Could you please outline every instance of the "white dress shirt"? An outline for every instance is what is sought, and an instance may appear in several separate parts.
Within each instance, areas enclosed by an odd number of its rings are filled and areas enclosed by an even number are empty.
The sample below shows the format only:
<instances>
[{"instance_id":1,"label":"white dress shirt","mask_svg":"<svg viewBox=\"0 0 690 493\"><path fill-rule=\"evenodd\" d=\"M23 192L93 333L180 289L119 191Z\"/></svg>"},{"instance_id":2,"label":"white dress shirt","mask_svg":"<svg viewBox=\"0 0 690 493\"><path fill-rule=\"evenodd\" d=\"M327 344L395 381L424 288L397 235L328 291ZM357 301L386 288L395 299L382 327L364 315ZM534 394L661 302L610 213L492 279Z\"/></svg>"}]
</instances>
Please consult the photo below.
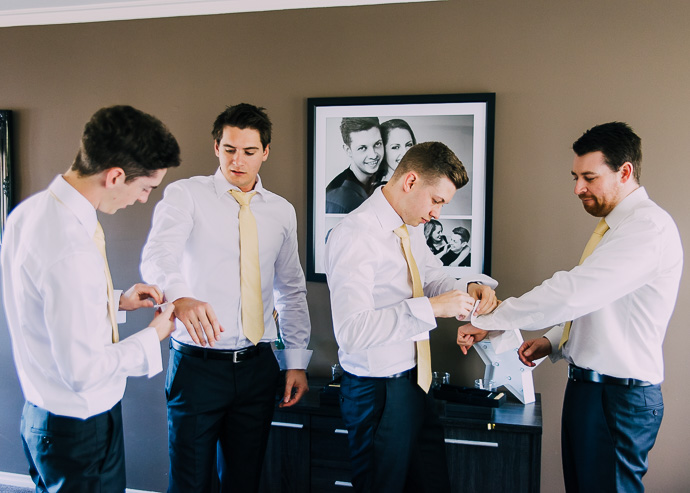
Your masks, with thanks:
<instances>
[{"instance_id":1,"label":"white dress shirt","mask_svg":"<svg viewBox=\"0 0 690 493\"><path fill-rule=\"evenodd\" d=\"M675 304L683 265L683 251L677 227L670 215L649 199L645 189L641 187L622 200L605 219L610 228L588 258L580 265L567 272L557 272L553 277L519 298L508 298L491 314L478 317L475 324L478 328L503 330L514 329L536 330L559 324L545 335L552 343L554 361L561 356L558 347L565 321L573 320L568 342L562 347L562 355L569 363L607 375L624 378L633 378L657 384L664 379L662 344Z\"/></svg>"},{"instance_id":2,"label":"white dress shirt","mask_svg":"<svg viewBox=\"0 0 690 493\"><path fill-rule=\"evenodd\" d=\"M343 219L329 234L325 252L325 267L330 292L334 331L338 343L340 364L348 372L359 376L382 377L410 369L416 365L414 338L424 337L437 326L429 298L454 289L466 291L468 282L479 281L495 288L496 281L479 273L465 280L457 280L445 274L442 264L432 253L427 246L422 227L408 227L412 253L417 264L426 297L413 298L407 263L402 252L400 240L392 231L404 223L389 203L379 188L358 208Z\"/></svg>"},{"instance_id":3,"label":"white dress shirt","mask_svg":"<svg viewBox=\"0 0 690 493\"><path fill-rule=\"evenodd\" d=\"M189 297L210 303L221 325L225 330L214 344L213 349L240 349L253 344L243 336L241 309L239 242L239 204L228 191L237 188L229 183L219 168L213 176L199 176L181 180L166 186L163 199L156 205L151 232L143 251L141 269L144 279L161 287L168 301ZM307 349L311 331L306 296L306 285L298 254L296 214L292 205L281 197L265 189L259 178L254 189L256 193L249 204L257 223L265 331L262 342L273 342L277 336L276 326L272 316L274 305L279 314L280 330L286 349L275 353L282 369L306 369L312 352ZM185 344L195 345L183 324L179 320L173 338Z\"/></svg>"},{"instance_id":4,"label":"white dress shirt","mask_svg":"<svg viewBox=\"0 0 690 493\"><path fill-rule=\"evenodd\" d=\"M93 239L97 223L96 211L89 201L58 175L47 189L33 196L16 207L9 216L1 250L2 280L5 307L19 380L25 397L30 402L55 414L85 419L110 409L123 397L128 376L154 375L162 371L160 344L155 329L148 328L117 343L112 344L112 328L108 313L107 285L103 258Z\"/></svg>"}]
</instances>

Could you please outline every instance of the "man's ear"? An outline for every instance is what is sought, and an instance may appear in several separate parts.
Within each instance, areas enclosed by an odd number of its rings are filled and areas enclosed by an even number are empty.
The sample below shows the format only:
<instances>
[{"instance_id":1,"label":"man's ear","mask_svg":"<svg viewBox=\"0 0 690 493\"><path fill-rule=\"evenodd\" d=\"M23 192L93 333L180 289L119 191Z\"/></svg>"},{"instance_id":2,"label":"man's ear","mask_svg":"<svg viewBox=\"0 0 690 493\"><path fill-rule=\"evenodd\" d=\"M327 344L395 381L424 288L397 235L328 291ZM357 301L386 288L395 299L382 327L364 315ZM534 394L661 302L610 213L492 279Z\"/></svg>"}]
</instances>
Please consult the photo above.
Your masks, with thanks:
<instances>
[{"instance_id":1,"label":"man's ear","mask_svg":"<svg viewBox=\"0 0 690 493\"><path fill-rule=\"evenodd\" d=\"M105 171L105 188L111 188L119 184L124 183L126 179L126 175L123 169L118 167L113 167Z\"/></svg>"},{"instance_id":2,"label":"man's ear","mask_svg":"<svg viewBox=\"0 0 690 493\"><path fill-rule=\"evenodd\" d=\"M629 179L633 178L634 172L633 174L634 169L633 164L629 162L625 162L619 169L621 173L621 181L622 183L626 183Z\"/></svg>"},{"instance_id":3,"label":"man's ear","mask_svg":"<svg viewBox=\"0 0 690 493\"><path fill-rule=\"evenodd\" d=\"M402 183L404 192L408 192L419 182L419 178L417 174L413 171L409 171L403 178L403 182Z\"/></svg>"},{"instance_id":4,"label":"man's ear","mask_svg":"<svg viewBox=\"0 0 690 493\"><path fill-rule=\"evenodd\" d=\"M267 160L270 150L270 144L267 144L263 151L262 162L264 162Z\"/></svg>"}]
</instances>

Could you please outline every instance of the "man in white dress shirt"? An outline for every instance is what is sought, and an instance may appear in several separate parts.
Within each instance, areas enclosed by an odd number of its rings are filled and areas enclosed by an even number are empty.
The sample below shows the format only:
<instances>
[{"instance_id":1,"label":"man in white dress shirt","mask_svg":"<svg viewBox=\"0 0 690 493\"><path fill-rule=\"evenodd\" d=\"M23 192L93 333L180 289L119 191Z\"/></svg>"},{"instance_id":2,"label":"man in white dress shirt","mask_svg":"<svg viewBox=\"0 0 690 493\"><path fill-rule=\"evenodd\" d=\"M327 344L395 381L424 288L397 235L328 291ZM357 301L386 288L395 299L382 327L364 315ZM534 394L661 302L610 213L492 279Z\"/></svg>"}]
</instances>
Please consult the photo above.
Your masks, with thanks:
<instances>
[{"instance_id":1,"label":"man in white dress shirt","mask_svg":"<svg viewBox=\"0 0 690 493\"><path fill-rule=\"evenodd\" d=\"M280 368L287 370L281 407L296 404L308 389L305 371L311 355L307 347L310 335L310 324L306 300L306 286L298 255L296 215L291 203L264 188L258 173L269 154L271 122L263 109L246 103L228 107L217 118L213 126L214 149L220 165L215 174L184 179L169 185L155 211L151 231L143 252L141 269L144 279L160 284L167 300L174 303L178 326L172 337L166 388L168 415L170 462L170 492L207 492L219 480L214 475L216 460L223 491L257 491L273 413ZM263 336L256 346L244 334L241 290L239 204L231 193L254 192L249 206L256 222L261 282ZM278 335L273 317L274 305L279 314L280 332L285 349L273 354L270 344Z\"/></svg>"},{"instance_id":2,"label":"man in white dress shirt","mask_svg":"<svg viewBox=\"0 0 690 493\"><path fill-rule=\"evenodd\" d=\"M347 429L353 473L353 484L357 492L445 492L450 490L442 428L435 412L433 399L417 383L416 339L425 339L436 326L436 317L464 319L470 312L476 299L482 299L477 313L489 313L497 304L493 288L497 284L490 278L480 274L459 280L447 276L441 263L429 249L420 225L439 217L441 207L451 201L457 189L469 182L461 161L443 143L427 142L410 147L388 182L334 228L327 241L325 266L330 292L335 336L339 346L340 363L345 371L341 386L341 410ZM412 252L425 296L414 297L407 263L401 249L401 239L393 232L404 224L408 227Z\"/></svg>"},{"instance_id":3,"label":"man in white dress shirt","mask_svg":"<svg viewBox=\"0 0 690 493\"><path fill-rule=\"evenodd\" d=\"M478 318L474 325L486 330L541 329L558 324L543 337L527 341L519 348L519 357L527 366L534 366L534 360L547 355L554 361L563 358L569 363L569 379L564 400L562 420L562 455L565 485L568 492L613 491L639 492L644 490L642 479L648 468L648 453L654 444L664 411L660 385L664 377L662 343L675 305L683 264L683 251L677 227L670 215L649 199L645 189L640 186L641 141L628 125L617 121L594 127L583 134L573 145L575 155L572 170L577 195L588 213L605 221L603 237L580 265L567 272L558 272L550 279L519 298L509 298L492 314ZM468 325L459 329L458 342L465 349L488 333Z\"/></svg>"},{"instance_id":4,"label":"man in white dress shirt","mask_svg":"<svg viewBox=\"0 0 690 493\"><path fill-rule=\"evenodd\" d=\"M94 240L95 232L100 231L96 211L111 214L136 202L146 202L151 190L159 185L169 167L179 165L179 147L175 139L159 120L129 106L116 106L99 110L85 126L80 149L71 168L53 180L48 189L29 198L15 208L9 216L4 235L1 256L4 302L18 375L26 401L22 415L21 434L31 476L38 491L123 493L126 486L121 404L127 376L154 375L162 371L160 342L173 331L172 308L158 314L147 328L116 343L115 307L109 312L109 281L103 256ZM119 310L132 310L162 302L162 295L158 287L137 284L125 292L113 292L112 301L119 300Z\"/></svg>"}]
</instances>

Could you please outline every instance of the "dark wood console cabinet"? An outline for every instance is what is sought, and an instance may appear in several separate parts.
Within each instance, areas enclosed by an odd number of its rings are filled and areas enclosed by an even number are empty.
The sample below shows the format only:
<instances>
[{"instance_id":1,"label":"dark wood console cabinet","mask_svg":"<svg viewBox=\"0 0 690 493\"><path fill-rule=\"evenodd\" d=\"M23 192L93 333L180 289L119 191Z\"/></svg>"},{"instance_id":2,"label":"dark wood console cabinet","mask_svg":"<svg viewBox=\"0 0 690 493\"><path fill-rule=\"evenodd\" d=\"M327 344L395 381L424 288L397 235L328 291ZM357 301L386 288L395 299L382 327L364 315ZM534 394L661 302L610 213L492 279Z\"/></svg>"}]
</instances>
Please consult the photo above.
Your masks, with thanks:
<instances>
[{"instance_id":1,"label":"dark wood console cabinet","mask_svg":"<svg viewBox=\"0 0 690 493\"><path fill-rule=\"evenodd\" d=\"M439 413L444 426L451 483L455 491L476 493L525 492L540 492L541 443L542 425L540 395L536 403L526 405L510 400L497 409L471 408L449 405L439 400ZM351 484L351 471L348 458L347 435L337 405L320 405L318 386L311 382L312 389L295 408L277 409L273 421L262 477L261 493L320 493L353 491Z\"/></svg>"}]
</instances>

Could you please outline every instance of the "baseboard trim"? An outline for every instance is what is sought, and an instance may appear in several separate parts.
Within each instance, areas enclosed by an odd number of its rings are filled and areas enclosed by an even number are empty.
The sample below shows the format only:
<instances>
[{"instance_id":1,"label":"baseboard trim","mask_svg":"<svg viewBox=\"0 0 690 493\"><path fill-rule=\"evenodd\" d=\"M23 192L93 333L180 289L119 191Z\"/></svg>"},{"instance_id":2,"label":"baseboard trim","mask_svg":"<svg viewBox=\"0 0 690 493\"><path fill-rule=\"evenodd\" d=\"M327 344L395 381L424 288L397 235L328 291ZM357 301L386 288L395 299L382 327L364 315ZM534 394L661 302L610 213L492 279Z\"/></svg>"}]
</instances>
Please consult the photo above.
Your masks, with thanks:
<instances>
[{"instance_id":1,"label":"baseboard trim","mask_svg":"<svg viewBox=\"0 0 690 493\"><path fill-rule=\"evenodd\" d=\"M17 474L16 473L2 472L0 470L0 485L4 484L5 485L30 488L34 488L35 486L29 475ZM127 488L125 493L159 493L151 491L134 489L133 489Z\"/></svg>"}]
</instances>

